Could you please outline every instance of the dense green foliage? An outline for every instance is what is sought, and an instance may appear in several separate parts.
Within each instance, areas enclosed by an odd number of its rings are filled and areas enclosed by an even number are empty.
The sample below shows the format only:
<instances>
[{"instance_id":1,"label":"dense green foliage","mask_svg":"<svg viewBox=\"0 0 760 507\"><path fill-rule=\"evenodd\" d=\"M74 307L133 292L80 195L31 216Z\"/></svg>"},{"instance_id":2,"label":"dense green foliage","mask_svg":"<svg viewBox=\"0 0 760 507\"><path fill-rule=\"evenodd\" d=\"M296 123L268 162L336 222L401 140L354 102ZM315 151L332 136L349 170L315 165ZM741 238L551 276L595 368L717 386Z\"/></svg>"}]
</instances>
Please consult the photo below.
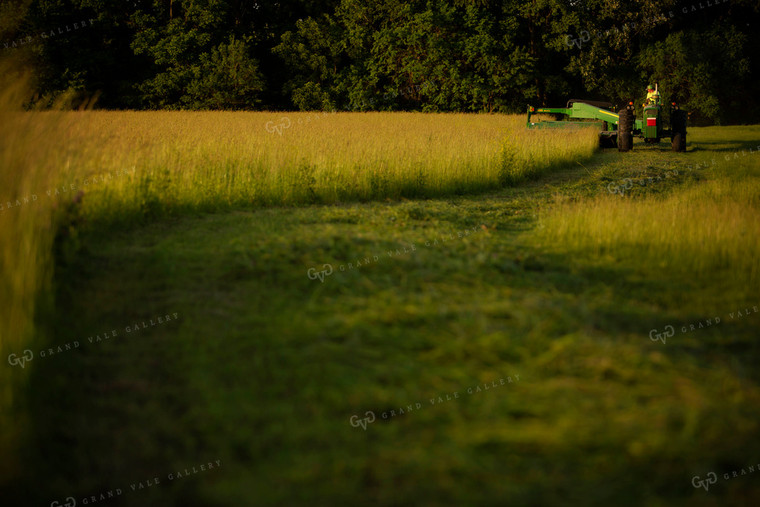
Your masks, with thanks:
<instances>
[{"instance_id":1,"label":"dense green foliage","mask_svg":"<svg viewBox=\"0 0 760 507\"><path fill-rule=\"evenodd\" d=\"M646 81L660 81L664 100L677 100L693 112L692 121L755 122L760 114L758 79L760 42L756 29L760 7L755 0L694 1L688 0L427 0L322 0L263 2L236 0L17 0L0 6L1 57L17 56L36 69L41 99L49 100L71 89L84 99L98 94L100 107L145 109L295 109L466 111L521 111L526 105L562 104L569 97L597 98L617 102L643 99Z\"/></svg>"}]
</instances>

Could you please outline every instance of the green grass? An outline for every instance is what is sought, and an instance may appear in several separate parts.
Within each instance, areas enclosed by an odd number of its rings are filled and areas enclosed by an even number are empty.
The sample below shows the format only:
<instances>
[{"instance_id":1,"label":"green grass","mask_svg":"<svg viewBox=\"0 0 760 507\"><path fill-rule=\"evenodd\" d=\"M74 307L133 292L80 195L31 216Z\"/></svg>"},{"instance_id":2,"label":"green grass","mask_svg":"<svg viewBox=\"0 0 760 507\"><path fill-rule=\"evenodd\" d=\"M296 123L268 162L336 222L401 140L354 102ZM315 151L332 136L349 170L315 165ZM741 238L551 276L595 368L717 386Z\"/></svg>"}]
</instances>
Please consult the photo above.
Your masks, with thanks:
<instances>
[{"instance_id":1,"label":"green grass","mask_svg":"<svg viewBox=\"0 0 760 507\"><path fill-rule=\"evenodd\" d=\"M178 112L22 112L22 105L32 99L27 77L4 65L0 73L0 234L4 240L0 247L0 357L24 356L51 338L44 333L48 314L55 311L51 287L55 261L65 264L78 256L80 234L143 224L205 212L225 213L242 207L257 208L471 194L516 183L573 162L590 159L597 146L595 131L527 132L522 115L364 113ZM26 426L23 411L11 417L8 410L25 401L18 397L30 370L17 367L0 370L0 456L14 455L19 428ZM12 472L11 460L0 460L0 477ZM272 130L272 120L283 121L283 113L290 127ZM505 146L506 137L520 142ZM60 107L66 110L66 97L61 97ZM57 270L59 278L66 276L66 270Z\"/></svg>"},{"instance_id":2,"label":"green grass","mask_svg":"<svg viewBox=\"0 0 760 507\"><path fill-rule=\"evenodd\" d=\"M661 272L671 275L678 270L678 278L717 279L725 278L728 287L745 287L750 291L760 286L760 221L760 196L758 142L752 142L753 152L740 148L721 156L717 149L708 162L688 163L685 168L660 169L651 166L642 172L633 172L621 180L602 176L609 181L606 192L578 204L562 196L542 220L539 235L544 250L560 245L563 252L573 256L591 258L602 264L627 260L644 277L651 277ZM693 181L676 192L667 192L669 182L678 181L681 176ZM697 130L698 134L714 141L720 137L714 132Z\"/></svg>"},{"instance_id":3,"label":"green grass","mask_svg":"<svg viewBox=\"0 0 760 507\"><path fill-rule=\"evenodd\" d=\"M745 183L757 186L760 157L695 169L696 164L760 144L760 128L690 129L690 151L684 155L642 145L628 155L606 150L582 166L557 171L518 187L476 196L267 209L239 209L223 214L190 214L136 228L92 231L82 238L83 250L58 269L58 309L47 325L54 345L79 340L81 348L35 361L28 388L31 425L14 485L5 490L13 505L43 505L121 488L123 496L102 505L332 505L365 503L384 505L751 505L760 500L759 473L725 480L722 474L758 464L760 401L757 334L760 313L731 319L728 314L760 303L756 282L709 268L695 273L654 264L651 251L637 259L634 249L601 251L579 242L551 242L558 213L574 213L601 194L646 207L650 200L692 196L739 171ZM608 183L677 171L677 175L634 187L627 198L608 193ZM127 336L124 326L177 312L179 319ZM678 332L664 344L650 340L650 329L697 324L695 332ZM217 459L222 467L169 482L167 474ZM715 471L720 479L706 491L692 487L692 477ZM364 430L349 423L369 410L378 418ZM380 414L419 402L423 407L385 420ZM307 271L333 265L324 282L308 278ZM120 336L90 344L86 337L115 329ZM162 483L133 493L129 485L155 477ZM469 395L466 389L494 382L500 386ZM722 324L699 329L698 324L717 315ZM745 213L756 212L753 202L738 201Z\"/></svg>"}]
</instances>

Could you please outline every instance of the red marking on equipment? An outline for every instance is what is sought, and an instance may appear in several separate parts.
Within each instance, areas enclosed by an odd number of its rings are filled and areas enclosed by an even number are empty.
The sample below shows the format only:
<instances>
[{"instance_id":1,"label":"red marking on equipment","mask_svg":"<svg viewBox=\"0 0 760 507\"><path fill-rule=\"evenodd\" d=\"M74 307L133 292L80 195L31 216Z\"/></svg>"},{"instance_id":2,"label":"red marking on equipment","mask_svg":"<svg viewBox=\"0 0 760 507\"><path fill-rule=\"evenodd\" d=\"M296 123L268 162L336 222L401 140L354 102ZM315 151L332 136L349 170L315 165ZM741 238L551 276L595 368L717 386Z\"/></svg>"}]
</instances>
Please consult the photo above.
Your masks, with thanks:
<instances>
[{"instance_id":1,"label":"red marking on equipment","mask_svg":"<svg viewBox=\"0 0 760 507\"><path fill-rule=\"evenodd\" d=\"M647 126L650 127L655 126L657 125L657 121L656 117L652 118L647 118Z\"/></svg>"}]
</instances>

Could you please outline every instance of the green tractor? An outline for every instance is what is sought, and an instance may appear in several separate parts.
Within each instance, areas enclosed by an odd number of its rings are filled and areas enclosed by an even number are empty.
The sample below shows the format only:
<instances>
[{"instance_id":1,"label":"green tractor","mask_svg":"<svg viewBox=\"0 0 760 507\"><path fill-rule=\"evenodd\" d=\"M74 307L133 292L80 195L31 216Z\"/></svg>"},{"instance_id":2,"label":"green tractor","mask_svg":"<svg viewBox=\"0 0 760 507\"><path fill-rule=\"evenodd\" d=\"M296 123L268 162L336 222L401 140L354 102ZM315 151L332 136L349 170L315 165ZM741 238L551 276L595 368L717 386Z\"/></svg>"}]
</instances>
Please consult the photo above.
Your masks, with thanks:
<instances>
[{"instance_id":1,"label":"green tractor","mask_svg":"<svg viewBox=\"0 0 760 507\"><path fill-rule=\"evenodd\" d=\"M569 100L565 108L536 108L528 106L527 128L532 129L559 128L599 128L600 147L617 147L620 152L630 151L633 146L633 136L642 137L646 143L659 143L662 138L670 137L673 151L682 152L686 150L686 133L687 113L679 108L674 101L669 108L669 128L665 128L659 97L643 105L643 117L636 120L634 102L629 102L627 106L616 113L611 103L576 99ZM556 121L531 121L532 114L555 114L560 118Z\"/></svg>"}]
</instances>

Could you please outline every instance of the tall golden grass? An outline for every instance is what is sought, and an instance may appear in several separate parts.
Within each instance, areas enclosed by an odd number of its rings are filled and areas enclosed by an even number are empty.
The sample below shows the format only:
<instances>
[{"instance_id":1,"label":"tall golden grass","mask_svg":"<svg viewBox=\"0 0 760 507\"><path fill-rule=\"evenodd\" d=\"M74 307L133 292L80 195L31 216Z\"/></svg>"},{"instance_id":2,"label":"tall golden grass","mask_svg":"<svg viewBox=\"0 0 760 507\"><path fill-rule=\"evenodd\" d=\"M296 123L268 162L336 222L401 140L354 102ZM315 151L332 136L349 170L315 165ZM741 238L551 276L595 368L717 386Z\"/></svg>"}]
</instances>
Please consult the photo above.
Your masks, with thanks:
<instances>
[{"instance_id":1,"label":"tall golden grass","mask_svg":"<svg viewBox=\"0 0 760 507\"><path fill-rule=\"evenodd\" d=\"M525 132L522 116L449 114L439 115L404 113L233 113L213 112L191 113L92 112L71 116L69 130L60 134L58 146L66 155L60 184L80 188L98 176L119 175L85 189L85 215L100 220L179 213L184 209L204 207L287 205L408 197L430 197L491 189L535 175L558 164L590 157L596 146L596 134L589 130L577 132Z\"/></svg>"}]
</instances>

